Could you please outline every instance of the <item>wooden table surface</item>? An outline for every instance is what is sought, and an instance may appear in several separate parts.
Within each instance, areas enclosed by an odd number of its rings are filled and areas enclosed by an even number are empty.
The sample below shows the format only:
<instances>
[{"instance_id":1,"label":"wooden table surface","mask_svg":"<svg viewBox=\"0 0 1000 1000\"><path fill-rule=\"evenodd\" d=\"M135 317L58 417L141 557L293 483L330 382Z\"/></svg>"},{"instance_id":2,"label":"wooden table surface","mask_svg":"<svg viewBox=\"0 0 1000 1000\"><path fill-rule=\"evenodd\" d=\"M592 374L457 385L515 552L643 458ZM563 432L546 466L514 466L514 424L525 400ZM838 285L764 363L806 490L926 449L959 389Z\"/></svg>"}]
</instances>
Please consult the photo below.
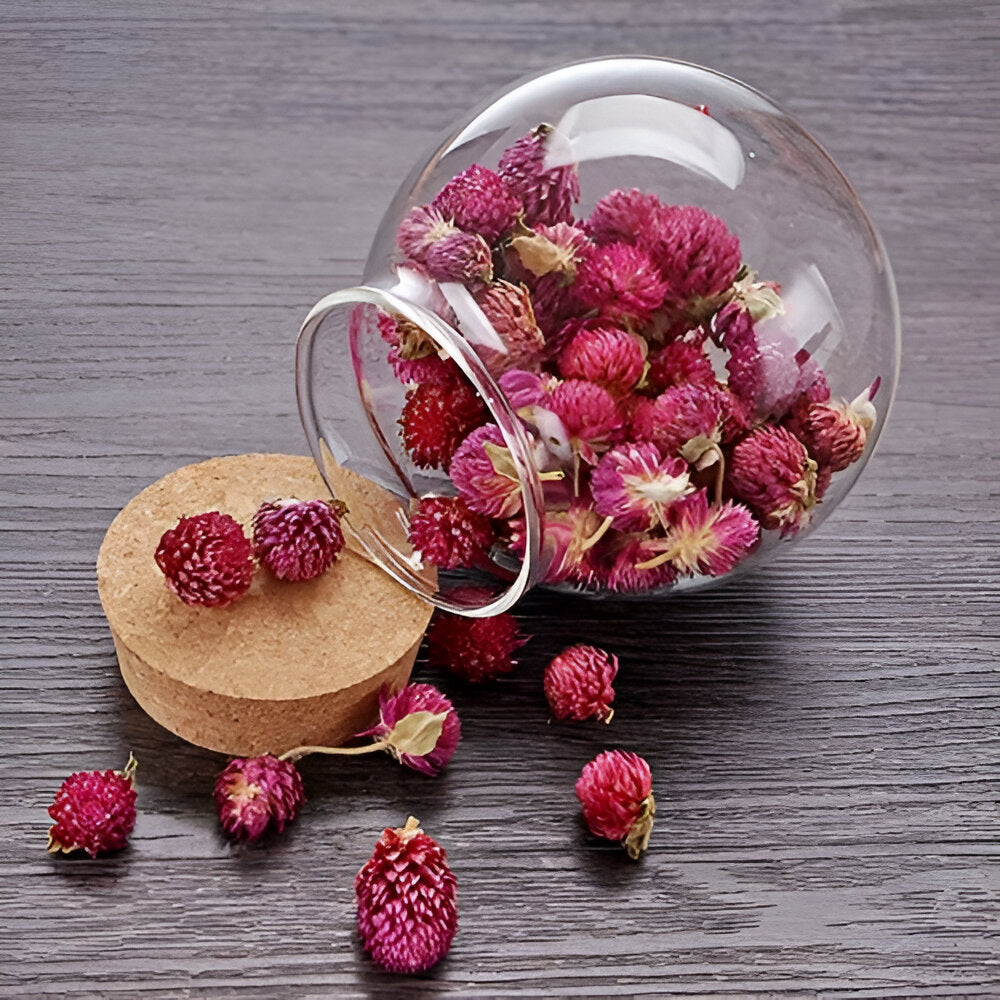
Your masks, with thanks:
<instances>
[{"instance_id":1,"label":"wooden table surface","mask_svg":"<svg viewBox=\"0 0 1000 1000\"><path fill-rule=\"evenodd\" d=\"M967 0L764 2L403 3L307 0L264 4L8 0L0 13L0 316L2 320L0 630L0 993L12 997L101 997L998 996L998 510L998 123L1000 6ZM305 450L293 393L293 339L305 311L324 292L355 282L384 206L420 151L467 105L528 71L607 52L651 52L718 67L775 97L832 150L882 231L897 273L904 324L904 365L897 403L877 453L848 500L812 539L757 575L710 593L653 605L592 603L535 594L517 608L533 639L516 674L485 691L450 685L465 726L462 748L443 778L429 781L384 759L304 762L310 802L288 835L251 848L232 847L219 832L209 795L221 757L185 744L148 719L124 689L97 596L93 560L112 516L142 487L181 464L222 453ZM401 824L411 812L446 846L460 885L461 928L450 956L428 975L401 979L374 969L355 941L352 879L384 826ZM130 748L139 759L139 821L126 851L94 862L46 855L47 806L62 779L76 769L122 766ZM636 748L651 761L659 807L652 846L640 864L585 835L572 788L581 764L609 744ZM613 727L550 725L539 681L547 658L573 640L606 644L623 659Z\"/></svg>"}]
</instances>

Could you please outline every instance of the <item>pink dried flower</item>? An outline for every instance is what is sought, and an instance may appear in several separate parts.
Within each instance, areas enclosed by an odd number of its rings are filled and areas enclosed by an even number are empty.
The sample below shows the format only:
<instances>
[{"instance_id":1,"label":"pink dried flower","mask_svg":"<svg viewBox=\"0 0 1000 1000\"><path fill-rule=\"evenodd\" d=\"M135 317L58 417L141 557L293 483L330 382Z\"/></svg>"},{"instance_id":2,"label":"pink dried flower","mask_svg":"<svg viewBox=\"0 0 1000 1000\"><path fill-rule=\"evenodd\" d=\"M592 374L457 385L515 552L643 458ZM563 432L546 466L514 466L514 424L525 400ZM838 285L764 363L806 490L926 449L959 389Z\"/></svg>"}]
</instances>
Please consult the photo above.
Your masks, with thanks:
<instances>
[{"instance_id":1,"label":"pink dried flower","mask_svg":"<svg viewBox=\"0 0 1000 1000\"><path fill-rule=\"evenodd\" d=\"M580 329L560 354L558 361L560 371L564 377L587 380L598 383L613 392L623 394L634 388L642 376L645 365L646 345L642 339L619 328L605 325Z\"/></svg>"},{"instance_id":2,"label":"pink dried flower","mask_svg":"<svg viewBox=\"0 0 1000 1000\"><path fill-rule=\"evenodd\" d=\"M528 641L522 634L514 616L506 613L489 617L471 618L438 610L435 614L426 633L428 660L431 666L444 669L470 682L479 683L512 671L517 664L513 654Z\"/></svg>"},{"instance_id":3,"label":"pink dried flower","mask_svg":"<svg viewBox=\"0 0 1000 1000\"><path fill-rule=\"evenodd\" d=\"M403 384L432 384L444 387L460 383L463 377L453 361L434 355L414 360L408 360L401 357L396 349L391 349L388 354L388 360L393 369L395 377Z\"/></svg>"},{"instance_id":4,"label":"pink dried flower","mask_svg":"<svg viewBox=\"0 0 1000 1000\"><path fill-rule=\"evenodd\" d=\"M649 255L643 250L625 243L614 243L593 247L586 252L578 268L573 290L576 297L583 305L598 310L601 316L614 322L641 323L648 321L654 311L662 305L671 286L661 277Z\"/></svg>"},{"instance_id":5,"label":"pink dried flower","mask_svg":"<svg viewBox=\"0 0 1000 1000\"><path fill-rule=\"evenodd\" d=\"M816 480L817 464L808 455L804 446L786 428L766 426L757 429L734 447L726 477L732 492L757 514L763 526L769 530L780 529L782 536L796 533L808 523L816 497Z\"/></svg>"},{"instance_id":6,"label":"pink dried flower","mask_svg":"<svg viewBox=\"0 0 1000 1000\"><path fill-rule=\"evenodd\" d=\"M509 190L500 176L494 172L477 164L473 164L448 182L432 202L433 207L463 230L481 235L488 243L492 243L503 233L509 230L522 209L521 201Z\"/></svg>"},{"instance_id":7,"label":"pink dried flower","mask_svg":"<svg viewBox=\"0 0 1000 1000\"><path fill-rule=\"evenodd\" d=\"M750 405L741 397L732 392L727 385L716 384L715 394L719 403L721 416L720 421L721 444L730 444L744 437L753 426L753 415Z\"/></svg>"},{"instance_id":8,"label":"pink dried flower","mask_svg":"<svg viewBox=\"0 0 1000 1000\"><path fill-rule=\"evenodd\" d=\"M576 164L546 167L546 142L553 131L552 126L543 123L503 152L499 161L498 173L513 193L521 199L524 207L524 221L526 225L567 223L572 221L573 206L580 198L580 186Z\"/></svg>"},{"instance_id":9,"label":"pink dried flower","mask_svg":"<svg viewBox=\"0 0 1000 1000\"><path fill-rule=\"evenodd\" d=\"M113 770L76 772L63 782L47 811L54 823L49 829L47 849L50 853L69 853L81 849L93 858L100 853L118 850L125 847L136 820L134 777L136 762L131 755L123 771Z\"/></svg>"},{"instance_id":10,"label":"pink dried flower","mask_svg":"<svg viewBox=\"0 0 1000 1000\"><path fill-rule=\"evenodd\" d=\"M506 353L496 358L486 358L488 366L495 377L508 368L537 364L544 346L544 337L535 320L530 294L525 286L499 281L477 291L474 296L477 304L494 330L506 346Z\"/></svg>"},{"instance_id":11,"label":"pink dried flower","mask_svg":"<svg viewBox=\"0 0 1000 1000\"><path fill-rule=\"evenodd\" d=\"M610 526L594 512L592 499L585 494L572 500L566 510L546 509L542 550L543 582L553 584L568 581L588 586L594 581L596 546ZM525 551L524 520L520 518L511 521L511 549L523 557Z\"/></svg>"},{"instance_id":12,"label":"pink dried flower","mask_svg":"<svg viewBox=\"0 0 1000 1000\"><path fill-rule=\"evenodd\" d=\"M379 695L379 724L358 734L357 738L373 736L403 765L429 776L436 776L453 757L461 737L461 723L452 703L436 686L424 683L410 683L394 694L387 686L382 688Z\"/></svg>"},{"instance_id":13,"label":"pink dried flower","mask_svg":"<svg viewBox=\"0 0 1000 1000\"><path fill-rule=\"evenodd\" d=\"M678 572L690 575L700 573L712 576L720 576L728 572L749 553L759 537L759 527L748 509L731 501L721 504L709 504L706 491L700 490L677 501L668 512L670 525L666 538L651 546L661 552L656 560L669 561Z\"/></svg>"},{"instance_id":14,"label":"pink dried flower","mask_svg":"<svg viewBox=\"0 0 1000 1000\"><path fill-rule=\"evenodd\" d=\"M818 403L812 405L809 409L803 429L802 439L812 457L819 465L829 469L831 473L841 471L857 461L864 452L867 436L866 429L854 419L846 407L828 403Z\"/></svg>"},{"instance_id":15,"label":"pink dried flower","mask_svg":"<svg viewBox=\"0 0 1000 1000\"><path fill-rule=\"evenodd\" d=\"M362 946L377 964L392 972L417 973L429 969L446 955L457 931L456 879L448 865L445 851L420 829L417 819L410 817L403 828L385 829L371 856L355 878L358 929Z\"/></svg>"},{"instance_id":16,"label":"pink dried flower","mask_svg":"<svg viewBox=\"0 0 1000 1000\"><path fill-rule=\"evenodd\" d=\"M446 219L438 209L429 205L423 205L412 208L404 217L397 231L396 238L397 245L406 256L418 262L424 262L427 249L443 239L458 232L458 228L450 221Z\"/></svg>"},{"instance_id":17,"label":"pink dried flower","mask_svg":"<svg viewBox=\"0 0 1000 1000\"><path fill-rule=\"evenodd\" d=\"M599 579L603 586L617 593L641 593L670 586L676 578L676 571L668 561L658 562L651 566L647 564L655 561L659 553L654 546L658 540L643 533L612 536L600 562Z\"/></svg>"},{"instance_id":18,"label":"pink dried flower","mask_svg":"<svg viewBox=\"0 0 1000 1000\"><path fill-rule=\"evenodd\" d=\"M470 510L461 497L445 497L429 496L421 499L410 520L408 537L411 544L424 560L442 569L469 568L481 563L494 540L495 534L489 519Z\"/></svg>"},{"instance_id":19,"label":"pink dried flower","mask_svg":"<svg viewBox=\"0 0 1000 1000\"><path fill-rule=\"evenodd\" d=\"M613 190L598 201L585 224L586 230L596 243L603 245L618 242L635 244L639 237L653 227L663 206L656 195L633 188L629 190Z\"/></svg>"},{"instance_id":20,"label":"pink dried flower","mask_svg":"<svg viewBox=\"0 0 1000 1000\"><path fill-rule=\"evenodd\" d=\"M608 723L613 715L612 703L615 696L613 682L618 670L618 657L592 645L576 644L566 649L554 658L545 669L543 682L545 695L554 717L560 720L583 721L592 718Z\"/></svg>"},{"instance_id":21,"label":"pink dried flower","mask_svg":"<svg viewBox=\"0 0 1000 1000\"><path fill-rule=\"evenodd\" d=\"M469 383L463 381L447 385L422 383L408 391L400 420L403 442L406 449L415 465L425 468L447 468L460 444L473 429L481 425L488 418L488 409Z\"/></svg>"},{"instance_id":22,"label":"pink dried flower","mask_svg":"<svg viewBox=\"0 0 1000 1000\"><path fill-rule=\"evenodd\" d=\"M603 517L612 517L612 527L622 531L647 531L659 524L666 524L666 513L675 502L692 490L687 462L680 458L663 456L655 444L645 442L640 444L627 443L616 446L602 457L592 473L590 484L596 513Z\"/></svg>"},{"instance_id":23,"label":"pink dried flower","mask_svg":"<svg viewBox=\"0 0 1000 1000\"><path fill-rule=\"evenodd\" d=\"M647 847L653 825L655 806L651 785L651 772L648 764L640 755L626 751L614 750L601 753L584 767L576 785L576 791L587 827L594 835L622 843L631 859L637 859Z\"/></svg>"},{"instance_id":24,"label":"pink dried flower","mask_svg":"<svg viewBox=\"0 0 1000 1000\"><path fill-rule=\"evenodd\" d=\"M255 757L231 760L215 780L214 801L221 825L230 836L255 841L271 827L280 833L295 819L305 800L302 779L294 763L268 754Z\"/></svg>"},{"instance_id":25,"label":"pink dried flower","mask_svg":"<svg viewBox=\"0 0 1000 1000\"><path fill-rule=\"evenodd\" d=\"M559 380L554 376L544 373L537 373L514 368L504 372L497 381L513 410L517 411L523 408L537 405L546 406L554 388L559 384Z\"/></svg>"},{"instance_id":26,"label":"pink dried flower","mask_svg":"<svg viewBox=\"0 0 1000 1000\"><path fill-rule=\"evenodd\" d=\"M649 358L648 383L661 391L670 386L689 382L704 386L715 386L716 379L711 361L706 354L702 344L679 339L666 344Z\"/></svg>"},{"instance_id":27,"label":"pink dried flower","mask_svg":"<svg viewBox=\"0 0 1000 1000\"><path fill-rule=\"evenodd\" d=\"M229 515L214 511L181 518L175 527L166 531L160 539L153 558L165 576L166 587L188 605L223 607L242 597L251 587L254 569L251 544L245 536L241 525Z\"/></svg>"},{"instance_id":28,"label":"pink dried flower","mask_svg":"<svg viewBox=\"0 0 1000 1000\"><path fill-rule=\"evenodd\" d=\"M292 499L263 503L253 516L253 544L255 557L281 581L303 581L312 579L324 573L337 559L345 544L340 518L347 508L341 503L323 500L301 501Z\"/></svg>"},{"instance_id":29,"label":"pink dried flower","mask_svg":"<svg viewBox=\"0 0 1000 1000\"><path fill-rule=\"evenodd\" d=\"M619 437L622 429L622 417L614 397L604 387L579 379L569 379L556 386L552 393L549 408L561 421L573 446L585 460L593 464L597 459L597 451L605 449Z\"/></svg>"},{"instance_id":30,"label":"pink dried flower","mask_svg":"<svg viewBox=\"0 0 1000 1000\"><path fill-rule=\"evenodd\" d=\"M507 518L514 516L523 506L520 486L511 456L499 427L494 424L486 424L469 434L455 452L449 467L449 475L470 510L488 517Z\"/></svg>"},{"instance_id":31,"label":"pink dried flower","mask_svg":"<svg viewBox=\"0 0 1000 1000\"><path fill-rule=\"evenodd\" d=\"M656 442L664 454L672 454L695 437L716 438L722 410L715 389L692 383L683 383L668 388L653 400L642 400L637 404L632 417L631 430L636 440Z\"/></svg>"},{"instance_id":32,"label":"pink dried flower","mask_svg":"<svg viewBox=\"0 0 1000 1000\"><path fill-rule=\"evenodd\" d=\"M721 219L696 206L664 206L657 211L652 224L639 232L638 245L647 251L669 285L671 297L675 302L683 303L695 298L710 298L723 292L732 285L741 264L739 239L729 231Z\"/></svg>"},{"instance_id":33,"label":"pink dried flower","mask_svg":"<svg viewBox=\"0 0 1000 1000\"><path fill-rule=\"evenodd\" d=\"M424 258L428 274L436 280L447 282L490 282L493 277L493 262L490 247L482 237L476 234L457 231L440 239L428 246Z\"/></svg>"}]
</instances>

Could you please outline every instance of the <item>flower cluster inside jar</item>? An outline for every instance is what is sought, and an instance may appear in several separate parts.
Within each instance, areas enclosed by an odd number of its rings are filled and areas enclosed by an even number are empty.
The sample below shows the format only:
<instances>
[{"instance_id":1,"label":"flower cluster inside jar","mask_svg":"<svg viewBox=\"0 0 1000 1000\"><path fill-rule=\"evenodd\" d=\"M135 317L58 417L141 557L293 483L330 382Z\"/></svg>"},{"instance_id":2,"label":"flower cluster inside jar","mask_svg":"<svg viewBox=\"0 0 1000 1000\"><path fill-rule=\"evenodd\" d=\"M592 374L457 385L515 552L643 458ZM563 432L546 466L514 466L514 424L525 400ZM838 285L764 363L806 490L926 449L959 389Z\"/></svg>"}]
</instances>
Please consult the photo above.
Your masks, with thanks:
<instances>
[{"instance_id":1,"label":"flower cluster inside jar","mask_svg":"<svg viewBox=\"0 0 1000 1000\"><path fill-rule=\"evenodd\" d=\"M670 205L639 189L608 191L584 218L575 214L581 191L576 163L552 163L553 128L542 124L502 153L496 171L476 163L447 182L431 203L411 208L397 230L398 270L430 281L439 296L436 311L470 341L524 425L544 487L547 582L633 593L669 587L683 577L725 575L759 545L762 531L791 536L805 527L835 474L860 459L876 416L873 402L878 380L851 402L833 398L822 367L778 324L767 322L786 312L778 283L761 279L742 258L739 239L721 219L695 205ZM485 565L495 543L524 554L523 496L505 437L454 361L442 355L424 331L401 316L380 313L377 321L395 377L408 387L399 425L402 444L415 466L447 472L455 495L424 497L411 510L410 541L425 561L447 569Z\"/></svg>"}]
</instances>

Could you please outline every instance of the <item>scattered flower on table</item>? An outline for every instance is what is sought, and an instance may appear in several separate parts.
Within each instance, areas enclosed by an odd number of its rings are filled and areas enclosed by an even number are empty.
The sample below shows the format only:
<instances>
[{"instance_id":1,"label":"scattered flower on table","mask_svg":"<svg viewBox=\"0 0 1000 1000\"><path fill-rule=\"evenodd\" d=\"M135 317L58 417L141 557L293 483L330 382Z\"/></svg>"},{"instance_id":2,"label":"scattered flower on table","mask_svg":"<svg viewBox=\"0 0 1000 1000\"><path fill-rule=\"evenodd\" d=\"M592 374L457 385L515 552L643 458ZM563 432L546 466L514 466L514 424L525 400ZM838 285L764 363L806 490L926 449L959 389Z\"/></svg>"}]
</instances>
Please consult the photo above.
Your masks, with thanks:
<instances>
[{"instance_id":1,"label":"scattered flower on table","mask_svg":"<svg viewBox=\"0 0 1000 1000\"><path fill-rule=\"evenodd\" d=\"M587 827L594 835L622 843L630 858L636 860L647 847L654 822L655 806L650 768L644 758L632 752L613 750L601 753L585 766L576 784L576 791Z\"/></svg>"}]
</instances>

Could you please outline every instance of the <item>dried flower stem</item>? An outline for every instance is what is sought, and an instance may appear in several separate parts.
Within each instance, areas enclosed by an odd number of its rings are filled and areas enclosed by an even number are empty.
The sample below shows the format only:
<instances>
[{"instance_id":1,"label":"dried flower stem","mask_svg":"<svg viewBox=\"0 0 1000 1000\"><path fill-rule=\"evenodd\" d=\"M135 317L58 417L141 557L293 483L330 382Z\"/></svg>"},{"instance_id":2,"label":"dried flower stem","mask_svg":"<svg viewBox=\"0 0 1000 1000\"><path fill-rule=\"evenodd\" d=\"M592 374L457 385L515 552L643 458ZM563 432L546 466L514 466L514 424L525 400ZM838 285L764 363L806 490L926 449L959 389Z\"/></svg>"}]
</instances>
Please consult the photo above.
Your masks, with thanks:
<instances>
[{"instance_id":1,"label":"dried flower stem","mask_svg":"<svg viewBox=\"0 0 1000 1000\"><path fill-rule=\"evenodd\" d=\"M287 751L279 755L278 759L295 762L306 756L317 753L327 755L357 755L390 749L390 743L385 740L378 740L370 744L357 747L339 747L341 748L308 745L300 746Z\"/></svg>"}]
</instances>

